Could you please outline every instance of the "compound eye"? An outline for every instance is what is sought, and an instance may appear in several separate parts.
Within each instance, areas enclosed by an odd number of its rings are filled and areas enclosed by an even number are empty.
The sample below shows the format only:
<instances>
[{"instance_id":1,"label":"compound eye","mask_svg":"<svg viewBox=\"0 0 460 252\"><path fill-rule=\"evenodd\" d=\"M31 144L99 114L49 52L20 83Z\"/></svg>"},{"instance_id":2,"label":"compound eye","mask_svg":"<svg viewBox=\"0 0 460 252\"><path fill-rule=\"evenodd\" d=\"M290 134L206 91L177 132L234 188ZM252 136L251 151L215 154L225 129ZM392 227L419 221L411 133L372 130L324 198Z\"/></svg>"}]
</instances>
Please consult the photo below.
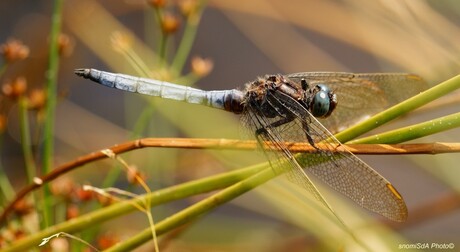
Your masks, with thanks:
<instances>
[{"instance_id":1,"label":"compound eye","mask_svg":"<svg viewBox=\"0 0 460 252\"><path fill-rule=\"evenodd\" d=\"M318 117L323 117L327 115L329 111L331 102L327 92L323 90L319 90L315 95L313 99L311 113L312 111L313 116Z\"/></svg>"},{"instance_id":2,"label":"compound eye","mask_svg":"<svg viewBox=\"0 0 460 252\"><path fill-rule=\"evenodd\" d=\"M316 87L319 88L320 91L323 91L327 93L327 94L332 93L332 92L328 86L324 84L317 84Z\"/></svg>"}]
</instances>

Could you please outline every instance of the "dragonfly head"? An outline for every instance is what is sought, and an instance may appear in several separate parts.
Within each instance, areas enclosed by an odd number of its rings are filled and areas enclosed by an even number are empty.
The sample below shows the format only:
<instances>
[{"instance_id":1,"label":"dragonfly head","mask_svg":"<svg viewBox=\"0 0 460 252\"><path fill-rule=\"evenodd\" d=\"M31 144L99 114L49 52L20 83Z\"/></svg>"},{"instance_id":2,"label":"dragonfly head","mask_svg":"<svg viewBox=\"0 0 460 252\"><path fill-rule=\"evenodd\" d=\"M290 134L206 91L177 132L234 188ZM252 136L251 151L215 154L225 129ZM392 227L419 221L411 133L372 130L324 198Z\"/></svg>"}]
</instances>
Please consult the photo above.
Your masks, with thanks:
<instances>
[{"instance_id":1,"label":"dragonfly head","mask_svg":"<svg viewBox=\"0 0 460 252\"><path fill-rule=\"evenodd\" d=\"M327 86L323 84L318 84L314 87L313 96L309 105L310 111L315 117L320 118L325 118L331 115L331 114L337 105L337 98L335 93Z\"/></svg>"}]
</instances>

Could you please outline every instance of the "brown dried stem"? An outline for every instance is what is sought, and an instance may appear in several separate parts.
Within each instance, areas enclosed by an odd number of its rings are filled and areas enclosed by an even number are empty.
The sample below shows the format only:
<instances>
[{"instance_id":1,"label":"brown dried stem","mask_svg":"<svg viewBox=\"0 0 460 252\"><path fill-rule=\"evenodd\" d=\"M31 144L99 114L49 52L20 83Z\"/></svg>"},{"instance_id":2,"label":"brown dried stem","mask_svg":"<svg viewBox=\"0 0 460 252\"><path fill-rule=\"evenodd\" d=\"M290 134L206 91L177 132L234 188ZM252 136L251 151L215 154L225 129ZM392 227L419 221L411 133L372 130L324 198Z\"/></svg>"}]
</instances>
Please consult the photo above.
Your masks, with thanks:
<instances>
[{"instance_id":1,"label":"brown dried stem","mask_svg":"<svg viewBox=\"0 0 460 252\"><path fill-rule=\"evenodd\" d=\"M228 139L201 139L179 138L144 138L116 145L109 148L113 153L118 154L146 147L179 148L194 149L219 149L242 150L253 150L257 148L257 143L254 141L234 140ZM356 154L375 155L381 155L385 154L389 155L404 154L436 154L460 152L460 143L447 143L433 142L435 143L413 144L354 144L337 146L336 151L340 152L349 151ZM24 196L56 178L78 167L107 157L103 149L77 158L54 169L49 173L41 177L34 178L34 183L30 184L19 191L15 198L4 210L0 217L0 223L5 221L7 216L13 209L15 204L25 197ZM303 152L313 153L318 151L307 143L286 143L290 151L294 153ZM321 150L324 146L317 144L316 147ZM270 143L266 143L268 149Z\"/></svg>"}]
</instances>

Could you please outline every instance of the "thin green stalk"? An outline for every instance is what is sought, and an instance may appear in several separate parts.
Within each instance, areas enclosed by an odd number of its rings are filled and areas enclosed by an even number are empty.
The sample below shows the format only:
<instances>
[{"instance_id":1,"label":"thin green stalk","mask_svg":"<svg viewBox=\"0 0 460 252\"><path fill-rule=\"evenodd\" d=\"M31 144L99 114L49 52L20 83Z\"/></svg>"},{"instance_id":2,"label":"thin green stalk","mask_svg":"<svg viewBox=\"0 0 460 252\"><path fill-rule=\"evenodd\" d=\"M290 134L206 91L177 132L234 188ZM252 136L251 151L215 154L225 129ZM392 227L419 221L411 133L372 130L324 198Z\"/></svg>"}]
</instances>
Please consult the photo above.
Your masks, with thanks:
<instances>
[{"instance_id":1,"label":"thin green stalk","mask_svg":"<svg viewBox=\"0 0 460 252\"><path fill-rule=\"evenodd\" d=\"M15 192L11 183L9 179L6 174L5 170L2 165L2 162L0 162L0 205L4 207L6 202L11 202L15 195ZM0 146L2 146L3 134L0 133Z\"/></svg>"},{"instance_id":2,"label":"thin green stalk","mask_svg":"<svg viewBox=\"0 0 460 252\"><path fill-rule=\"evenodd\" d=\"M25 166L27 179L27 183L30 184L33 182L33 178L36 177L36 173L37 169L35 163L33 155L31 138L29 124L30 126L28 111L28 102L26 97L22 96L18 100L19 114L20 125L21 143L22 149L24 157ZM33 193L33 202L39 202L38 195L37 193Z\"/></svg>"},{"instance_id":3,"label":"thin green stalk","mask_svg":"<svg viewBox=\"0 0 460 252\"><path fill-rule=\"evenodd\" d=\"M454 114L442 117L421 123L378 134L371 136L350 141L347 143L354 144L374 144L378 143L383 144L392 144L399 143L419 138L451 129L458 127L460 127L460 112Z\"/></svg>"},{"instance_id":4,"label":"thin green stalk","mask_svg":"<svg viewBox=\"0 0 460 252\"><path fill-rule=\"evenodd\" d=\"M163 16L162 8L158 8L154 7L154 15L157 21L157 24L160 31L157 42L158 46L157 50L159 57L159 64L158 64L160 67L163 66L163 63L166 62L166 46L168 38L168 34L167 34L163 31L162 24L162 14Z\"/></svg>"},{"instance_id":5,"label":"thin green stalk","mask_svg":"<svg viewBox=\"0 0 460 252\"><path fill-rule=\"evenodd\" d=\"M50 172L53 166L54 146L54 129L57 86L58 68L59 62L58 39L61 28L61 19L63 0L54 0L54 7L52 15L52 19L50 39L50 45L47 74L47 80L46 93L47 101L45 107L46 120L44 124L44 132L43 155L42 174L46 174ZM46 227L50 225L50 219L52 212L50 201L51 195L48 184L44 188L44 206L42 227Z\"/></svg>"},{"instance_id":6,"label":"thin green stalk","mask_svg":"<svg viewBox=\"0 0 460 252\"><path fill-rule=\"evenodd\" d=\"M0 165L0 205L4 207L6 203L11 201L14 198L15 192L11 183L5 172L5 170L1 164Z\"/></svg>"},{"instance_id":7,"label":"thin green stalk","mask_svg":"<svg viewBox=\"0 0 460 252\"><path fill-rule=\"evenodd\" d=\"M155 106L151 105L145 106L145 108L141 113L136 122L133 128L133 130L130 137L132 139L140 138L141 136L141 132L144 132L147 126L151 119L153 114L156 109Z\"/></svg>"},{"instance_id":8,"label":"thin green stalk","mask_svg":"<svg viewBox=\"0 0 460 252\"><path fill-rule=\"evenodd\" d=\"M201 17L202 7L197 11L198 13L191 14L187 20L182 38L179 45L172 63L172 68L175 73L180 74L183 68L191 50L194 40L195 40L198 27Z\"/></svg>"},{"instance_id":9,"label":"thin green stalk","mask_svg":"<svg viewBox=\"0 0 460 252\"><path fill-rule=\"evenodd\" d=\"M30 235L13 243L10 247L4 249L2 252L13 251L24 251L38 245L43 238L48 237L59 232L74 233L82 231L93 227L105 221L113 219L136 210L135 204L141 204L151 199L151 207L172 201L189 197L195 195L212 191L227 187L259 172L267 168L269 164L265 164L257 165L205 178L158 190L140 197L136 199L120 202L112 205L89 213L65 222L54 225L39 232ZM151 237L151 229L149 228L150 235Z\"/></svg>"},{"instance_id":10,"label":"thin green stalk","mask_svg":"<svg viewBox=\"0 0 460 252\"><path fill-rule=\"evenodd\" d=\"M229 201L262 184L277 176L269 167L268 163L265 163L265 169L231 186L175 214L156 224L155 226L157 235L160 235L180 226L204 214ZM130 251L150 240L152 236L150 228L148 228L123 242L119 243L105 251L107 252L124 251Z\"/></svg>"},{"instance_id":11,"label":"thin green stalk","mask_svg":"<svg viewBox=\"0 0 460 252\"><path fill-rule=\"evenodd\" d=\"M162 33L163 34L160 40L159 55L159 66L162 67L164 66L164 62L168 62L166 60L167 43L169 36L168 34Z\"/></svg>"},{"instance_id":12,"label":"thin green stalk","mask_svg":"<svg viewBox=\"0 0 460 252\"><path fill-rule=\"evenodd\" d=\"M113 167L106 175L102 184L103 189L104 188L113 186L119 177L122 171L121 166L117 164L113 166Z\"/></svg>"},{"instance_id":13,"label":"thin green stalk","mask_svg":"<svg viewBox=\"0 0 460 252\"><path fill-rule=\"evenodd\" d=\"M460 74L435 86L411 98L375 115L368 119L345 130L335 135L335 136L340 142L344 143L382 125L387 122L396 118L406 113L424 105L453 91L460 88Z\"/></svg>"},{"instance_id":14,"label":"thin green stalk","mask_svg":"<svg viewBox=\"0 0 460 252\"><path fill-rule=\"evenodd\" d=\"M28 184L32 183L33 179L36 175L36 168L31 148L32 147L29 124L27 104L27 98L21 97L19 100L19 114L20 122L21 142L24 158Z\"/></svg>"},{"instance_id":15,"label":"thin green stalk","mask_svg":"<svg viewBox=\"0 0 460 252\"><path fill-rule=\"evenodd\" d=\"M155 250L153 251L158 252L160 251L160 250L158 246L157 233L156 235L155 224L153 218L153 217L150 211L151 206L150 203L147 207L146 212L147 217L148 217L150 228L151 234L153 237L153 241Z\"/></svg>"},{"instance_id":16,"label":"thin green stalk","mask_svg":"<svg viewBox=\"0 0 460 252\"><path fill-rule=\"evenodd\" d=\"M154 16L156 20L157 24L157 26L161 32L158 33L157 47L157 52L160 52L162 47L162 43L164 34L162 31L161 24L162 26L162 12L160 8L153 7L154 12ZM161 58L159 63L161 64L162 60Z\"/></svg>"}]
</instances>

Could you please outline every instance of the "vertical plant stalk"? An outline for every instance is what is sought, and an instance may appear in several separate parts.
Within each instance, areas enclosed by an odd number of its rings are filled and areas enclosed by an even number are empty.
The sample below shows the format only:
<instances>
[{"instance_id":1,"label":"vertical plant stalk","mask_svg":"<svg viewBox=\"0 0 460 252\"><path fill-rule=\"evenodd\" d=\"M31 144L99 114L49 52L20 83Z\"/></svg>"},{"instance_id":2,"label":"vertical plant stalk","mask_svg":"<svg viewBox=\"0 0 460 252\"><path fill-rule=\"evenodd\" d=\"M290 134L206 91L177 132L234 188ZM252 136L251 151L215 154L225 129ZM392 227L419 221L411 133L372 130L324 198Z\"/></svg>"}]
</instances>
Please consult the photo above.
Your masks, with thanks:
<instances>
[{"instance_id":1,"label":"vertical plant stalk","mask_svg":"<svg viewBox=\"0 0 460 252\"><path fill-rule=\"evenodd\" d=\"M0 161L0 206L4 206L7 201L11 201L14 198L15 192L13 187L5 172L5 170ZM0 67L0 77L2 77L8 66L7 62L3 62ZM0 151L1 151L3 136L3 132L0 132Z\"/></svg>"},{"instance_id":2,"label":"vertical plant stalk","mask_svg":"<svg viewBox=\"0 0 460 252\"><path fill-rule=\"evenodd\" d=\"M154 8L154 15L156 19L158 27L160 28L161 32L160 32L158 37L157 42L158 45L157 50L159 57L159 66L162 66L165 61L165 55L167 38L167 34L164 33L161 27L162 25L162 17L163 13L161 8L155 7Z\"/></svg>"},{"instance_id":3,"label":"vertical plant stalk","mask_svg":"<svg viewBox=\"0 0 460 252\"><path fill-rule=\"evenodd\" d=\"M15 194L15 192L12 185L5 172L5 170L0 161L0 206L4 206L14 198ZM3 135L0 133L0 146L4 146L1 143L2 143L2 139ZM1 152L1 147L0 150Z\"/></svg>"},{"instance_id":4,"label":"vertical plant stalk","mask_svg":"<svg viewBox=\"0 0 460 252\"><path fill-rule=\"evenodd\" d=\"M130 139L134 139L142 137L141 133L145 131L147 126L151 119L155 111L155 107L153 106L146 106L137 119L132 131L130 134Z\"/></svg>"},{"instance_id":5,"label":"vertical plant stalk","mask_svg":"<svg viewBox=\"0 0 460 252\"><path fill-rule=\"evenodd\" d=\"M187 20L182 38L181 40L175 56L172 63L172 68L175 73L180 74L186 61L188 57L194 41L196 36L197 29L200 22L203 8L202 7L195 13L188 17Z\"/></svg>"},{"instance_id":6,"label":"vertical plant stalk","mask_svg":"<svg viewBox=\"0 0 460 252\"><path fill-rule=\"evenodd\" d=\"M28 184L32 183L33 179L36 175L36 169L31 148L31 141L29 123L28 116L27 103L27 99L22 96L19 100L19 114L20 122L21 142L24 159L26 170Z\"/></svg>"},{"instance_id":7,"label":"vertical plant stalk","mask_svg":"<svg viewBox=\"0 0 460 252\"><path fill-rule=\"evenodd\" d=\"M47 101L45 107L46 121L45 119L43 137L44 135L43 152L42 174L46 174L50 172L53 165L54 145L54 137L53 137L55 118L56 97L57 89L57 82L59 58L58 45L58 39L61 27L61 21L63 0L54 0L54 7L52 15L51 25L50 44L47 75L47 85L46 89ZM46 227L50 225L51 210L50 193L49 185L46 185L44 191L43 220L42 227Z\"/></svg>"},{"instance_id":8,"label":"vertical plant stalk","mask_svg":"<svg viewBox=\"0 0 460 252\"><path fill-rule=\"evenodd\" d=\"M166 54L167 46L169 35L163 32L162 31L163 36L162 34L160 41L159 56L160 61L160 65L161 67L163 63L166 62Z\"/></svg>"}]
</instances>

